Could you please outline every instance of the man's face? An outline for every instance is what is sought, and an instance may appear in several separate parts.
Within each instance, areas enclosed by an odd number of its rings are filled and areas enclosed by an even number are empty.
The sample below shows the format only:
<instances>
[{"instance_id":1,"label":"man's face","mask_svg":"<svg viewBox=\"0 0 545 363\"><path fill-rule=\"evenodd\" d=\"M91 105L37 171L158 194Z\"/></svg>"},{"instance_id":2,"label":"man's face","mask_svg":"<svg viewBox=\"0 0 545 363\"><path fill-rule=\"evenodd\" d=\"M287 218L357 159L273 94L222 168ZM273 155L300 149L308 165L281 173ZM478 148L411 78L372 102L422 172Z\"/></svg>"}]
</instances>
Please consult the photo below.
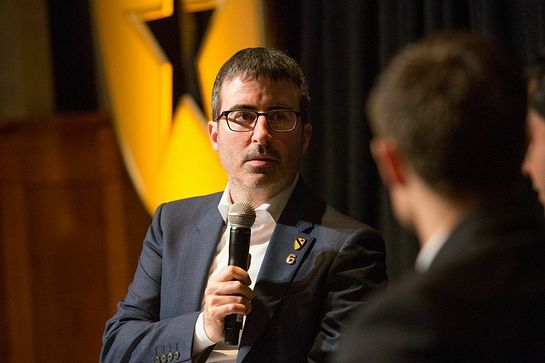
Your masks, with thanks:
<instances>
[{"instance_id":1,"label":"man's face","mask_svg":"<svg viewBox=\"0 0 545 363\"><path fill-rule=\"evenodd\" d=\"M299 120L294 131L286 132L278 132L270 130L264 117L260 116L253 130L246 132L234 132L229 129L225 118L221 118L218 122L209 122L208 131L214 150L218 151L221 162L228 175L231 187L239 189L267 188L270 197L288 187L296 175L301 157L308 149L311 133L311 127L309 123L304 124ZM280 81L274 82L267 79L251 80L245 80L237 77L232 80L225 81L221 89L221 111L237 109L246 109L262 112L278 109L299 110L299 93L297 87L290 81Z\"/></svg>"},{"instance_id":2,"label":"man's face","mask_svg":"<svg viewBox=\"0 0 545 363\"><path fill-rule=\"evenodd\" d=\"M522 168L524 174L528 175L532 181L534 189L538 192L539 199L541 204L545 205L545 120L538 113L531 109L530 109L528 113L529 142Z\"/></svg>"}]
</instances>

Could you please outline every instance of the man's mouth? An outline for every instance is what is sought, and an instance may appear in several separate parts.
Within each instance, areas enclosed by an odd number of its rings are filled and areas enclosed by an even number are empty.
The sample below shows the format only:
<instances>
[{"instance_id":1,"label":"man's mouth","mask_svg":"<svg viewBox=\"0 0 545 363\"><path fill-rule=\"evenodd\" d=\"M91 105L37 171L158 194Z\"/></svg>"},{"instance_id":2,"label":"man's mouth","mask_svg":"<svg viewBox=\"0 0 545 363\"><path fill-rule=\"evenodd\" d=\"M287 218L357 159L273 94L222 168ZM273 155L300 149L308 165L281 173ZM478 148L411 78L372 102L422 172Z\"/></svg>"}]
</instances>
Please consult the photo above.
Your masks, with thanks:
<instances>
[{"instance_id":1,"label":"man's mouth","mask_svg":"<svg viewBox=\"0 0 545 363\"><path fill-rule=\"evenodd\" d=\"M261 161L276 161L276 158L275 158L268 156L252 156L254 157L249 157L248 156L247 161L252 161L256 160Z\"/></svg>"},{"instance_id":2,"label":"man's mouth","mask_svg":"<svg viewBox=\"0 0 545 363\"><path fill-rule=\"evenodd\" d=\"M256 164L261 164L263 165L278 162L280 158L274 150L259 150L254 149L249 151L250 152L245 153L243 160L245 163Z\"/></svg>"},{"instance_id":3,"label":"man's mouth","mask_svg":"<svg viewBox=\"0 0 545 363\"><path fill-rule=\"evenodd\" d=\"M260 165L266 165L271 163L275 163L277 160L273 158L269 157L253 157L246 159L245 162L250 164L259 166Z\"/></svg>"}]
</instances>

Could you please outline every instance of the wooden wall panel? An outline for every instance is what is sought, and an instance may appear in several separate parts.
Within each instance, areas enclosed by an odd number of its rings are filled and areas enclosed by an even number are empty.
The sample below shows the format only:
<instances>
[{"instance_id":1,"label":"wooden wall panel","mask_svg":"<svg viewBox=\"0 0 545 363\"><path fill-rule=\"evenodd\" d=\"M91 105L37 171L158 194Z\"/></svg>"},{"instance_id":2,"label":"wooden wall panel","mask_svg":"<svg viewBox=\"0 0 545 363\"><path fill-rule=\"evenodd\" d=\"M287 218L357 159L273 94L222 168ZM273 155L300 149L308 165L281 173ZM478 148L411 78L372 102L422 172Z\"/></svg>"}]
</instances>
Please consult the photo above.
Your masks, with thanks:
<instances>
[{"instance_id":1,"label":"wooden wall panel","mask_svg":"<svg viewBox=\"0 0 545 363\"><path fill-rule=\"evenodd\" d=\"M150 219L136 195L123 167L110 124L106 118L98 114L76 114L2 125L0 129L0 232L1 252L0 307L6 328L0 337L0 362L26 361L33 362L54 362L67 359L80 362L97 362L105 320L114 312L116 303L125 293L135 267L143 238Z\"/></svg>"}]
</instances>

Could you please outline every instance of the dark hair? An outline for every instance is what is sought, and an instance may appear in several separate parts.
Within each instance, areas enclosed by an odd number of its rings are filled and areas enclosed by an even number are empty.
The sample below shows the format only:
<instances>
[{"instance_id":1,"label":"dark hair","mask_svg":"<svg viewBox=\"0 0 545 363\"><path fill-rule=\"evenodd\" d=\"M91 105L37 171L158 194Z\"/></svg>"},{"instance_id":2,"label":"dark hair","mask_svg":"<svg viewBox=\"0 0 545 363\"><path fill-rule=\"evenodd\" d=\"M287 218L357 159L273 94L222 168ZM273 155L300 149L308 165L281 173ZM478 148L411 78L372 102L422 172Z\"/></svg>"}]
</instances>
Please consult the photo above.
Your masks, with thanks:
<instances>
[{"instance_id":1,"label":"dark hair","mask_svg":"<svg viewBox=\"0 0 545 363\"><path fill-rule=\"evenodd\" d=\"M379 79L371 94L367 105L372 128L376 135L393 139L407 163L432 189L447 197L455 197L463 194L478 197L501 190L520 178L520 166L523 159L525 142L526 90L522 72L512 64L508 55L490 42L471 34L463 33L441 33L409 46L396 56Z\"/></svg>"},{"instance_id":2,"label":"dark hair","mask_svg":"<svg viewBox=\"0 0 545 363\"><path fill-rule=\"evenodd\" d=\"M530 64L526 70L527 79L529 84L528 88L529 90L529 106L536 111L543 117L545 117L545 50L542 50Z\"/></svg>"},{"instance_id":3,"label":"dark hair","mask_svg":"<svg viewBox=\"0 0 545 363\"><path fill-rule=\"evenodd\" d=\"M541 117L545 118L545 78L541 78L543 79L539 80L530 96L529 105L533 109L541 115Z\"/></svg>"},{"instance_id":4,"label":"dark hair","mask_svg":"<svg viewBox=\"0 0 545 363\"><path fill-rule=\"evenodd\" d=\"M241 77L248 80L257 79L263 77L273 81L289 80L293 82L299 90L300 96L300 110L304 123L309 120L310 97L308 85L302 70L296 61L277 49L257 47L259 48L247 48L239 51L223 64L215 79L212 92L212 116L214 120L219 116L221 104L221 88L225 80L232 80L237 77Z\"/></svg>"},{"instance_id":5,"label":"dark hair","mask_svg":"<svg viewBox=\"0 0 545 363\"><path fill-rule=\"evenodd\" d=\"M542 80L545 76L545 49L541 49L537 54L530 62L526 69L526 74L527 80Z\"/></svg>"}]
</instances>

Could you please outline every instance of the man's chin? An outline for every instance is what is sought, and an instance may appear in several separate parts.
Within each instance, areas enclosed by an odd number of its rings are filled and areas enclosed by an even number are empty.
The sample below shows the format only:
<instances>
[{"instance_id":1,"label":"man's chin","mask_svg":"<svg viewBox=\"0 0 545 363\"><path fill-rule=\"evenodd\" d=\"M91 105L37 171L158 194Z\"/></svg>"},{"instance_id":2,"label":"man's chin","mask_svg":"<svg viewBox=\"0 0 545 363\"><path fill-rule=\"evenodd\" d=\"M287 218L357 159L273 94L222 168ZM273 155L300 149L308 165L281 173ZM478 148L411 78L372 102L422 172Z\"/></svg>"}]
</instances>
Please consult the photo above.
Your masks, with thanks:
<instances>
[{"instance_id":1,"label":"man's chin","mask_svg":"<svg viewBox=\"0 0 545 363\"><path fill-rule=\"evenodd\" d=\"M274 173L266 172L260 172L256 171L244 179L243 183L248 189L255 188L269 188L272 190L282 189L286 183L286 179Z\"/></svg>"},{"instance_id":2,"label":"man's chin","mask_svg":"<svg viewBox=\"0 0 545 363\"><path fill-rule=\"evenodd\" d=\"M251 177L247 179L245 184L249 186L250 187L258 187L273 186L282 182L277 177L273 177L271 174L263 172L264 173L255 172L257 173L253 173Z\"/></svg>"}]
</instances>

